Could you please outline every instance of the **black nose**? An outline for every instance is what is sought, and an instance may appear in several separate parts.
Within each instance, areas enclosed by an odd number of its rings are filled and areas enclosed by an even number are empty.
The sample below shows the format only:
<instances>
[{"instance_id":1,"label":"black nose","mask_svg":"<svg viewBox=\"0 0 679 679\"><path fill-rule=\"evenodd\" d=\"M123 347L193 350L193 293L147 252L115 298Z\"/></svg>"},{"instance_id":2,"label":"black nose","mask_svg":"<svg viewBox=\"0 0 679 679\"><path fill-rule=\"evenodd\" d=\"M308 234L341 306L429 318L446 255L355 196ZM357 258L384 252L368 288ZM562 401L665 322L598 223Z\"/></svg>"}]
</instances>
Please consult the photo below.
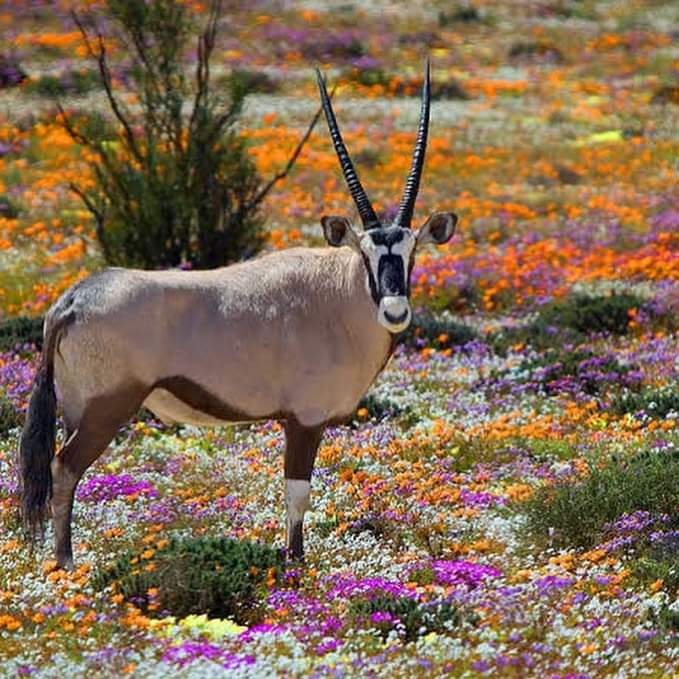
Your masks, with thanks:
<instances>
[{"instance_id":1,"label":"black nose","mask_svg":"<svg viewBox=\"0 0 679 679\"><path fill-rule=\"evenodd\" d=\"M408 308L403 313L397 316L392 315L388 311L384 310L384 316L386 320L393 324L399 324L403 322L406 318L408 314Z\"/></svg>"}]
</instances>

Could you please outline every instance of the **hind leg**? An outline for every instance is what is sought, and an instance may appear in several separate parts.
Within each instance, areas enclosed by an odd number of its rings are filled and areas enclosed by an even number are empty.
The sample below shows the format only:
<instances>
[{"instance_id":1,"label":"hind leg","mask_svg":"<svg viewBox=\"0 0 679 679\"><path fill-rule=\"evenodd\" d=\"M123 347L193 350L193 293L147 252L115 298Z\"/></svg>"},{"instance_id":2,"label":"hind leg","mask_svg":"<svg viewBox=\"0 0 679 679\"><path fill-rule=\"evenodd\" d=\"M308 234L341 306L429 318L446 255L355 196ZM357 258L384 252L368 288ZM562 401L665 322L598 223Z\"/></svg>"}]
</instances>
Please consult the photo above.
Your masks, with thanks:
<instances>
[{"instance_id":1,"label":"hind leg","mask_svg":"<svg viewBox=\"0 0 679 679\"><path fill-rule=\"evenodd\" d=\"M94 399L86 407L76 429L69 435L51 463L52 481L52 497L51 502L54 533L54 547L56 559L59 566L66 569L72 568L73 564L71 533L71 524L74 495L78 483L87 469L104 451L118 430L138 409L148 393L137 388Z\"/></svg>"}]
</instances>

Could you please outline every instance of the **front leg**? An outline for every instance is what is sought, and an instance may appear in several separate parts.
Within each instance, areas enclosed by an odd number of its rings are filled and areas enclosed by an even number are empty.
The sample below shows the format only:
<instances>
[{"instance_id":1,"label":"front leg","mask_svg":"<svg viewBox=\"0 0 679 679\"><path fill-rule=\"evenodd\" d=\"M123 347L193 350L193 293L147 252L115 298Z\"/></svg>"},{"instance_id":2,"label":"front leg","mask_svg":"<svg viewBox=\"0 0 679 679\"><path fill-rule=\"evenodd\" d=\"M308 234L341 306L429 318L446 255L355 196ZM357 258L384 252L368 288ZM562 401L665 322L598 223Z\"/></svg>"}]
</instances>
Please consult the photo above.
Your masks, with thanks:
<instances>
[{"instance_id":1,"label":"front leg","mask_svg":"<svg viewBox=\"0 0 679 679\"><path fill-rule=\"evenodd\" d=\"M304 555L303 542L303 522L305 512L309 509L310 481L316 455L323 433L325 426L303 427L292 417L285 422L286 444L284 466L285 478L286 530L286 545L288 555L295 559L303 559Z\"/></svg>"}]
</instances>

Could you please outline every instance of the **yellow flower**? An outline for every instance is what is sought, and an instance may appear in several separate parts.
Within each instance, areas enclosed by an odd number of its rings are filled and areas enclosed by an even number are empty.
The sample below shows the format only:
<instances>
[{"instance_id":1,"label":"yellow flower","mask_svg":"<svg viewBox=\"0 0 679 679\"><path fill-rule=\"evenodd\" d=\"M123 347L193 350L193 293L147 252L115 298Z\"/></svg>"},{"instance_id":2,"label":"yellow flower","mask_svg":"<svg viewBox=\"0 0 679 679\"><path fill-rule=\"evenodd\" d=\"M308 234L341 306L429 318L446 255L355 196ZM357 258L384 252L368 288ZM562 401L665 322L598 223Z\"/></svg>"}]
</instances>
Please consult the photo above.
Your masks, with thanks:
<instances>
[{"instance_id":1,"label":"yellow flower","mask_svg":"<svg viewBox=\"0 0 679 679\"><path fill-rule=\"evenodd\" d=\"M181 627L204 634L212 640L218 640L226 636L239 634L248 628L238 625L232 621L227 619L208 619L206 615L201 615L190 615L182 619L179 623Z\"/></svg>"}]
</instances>

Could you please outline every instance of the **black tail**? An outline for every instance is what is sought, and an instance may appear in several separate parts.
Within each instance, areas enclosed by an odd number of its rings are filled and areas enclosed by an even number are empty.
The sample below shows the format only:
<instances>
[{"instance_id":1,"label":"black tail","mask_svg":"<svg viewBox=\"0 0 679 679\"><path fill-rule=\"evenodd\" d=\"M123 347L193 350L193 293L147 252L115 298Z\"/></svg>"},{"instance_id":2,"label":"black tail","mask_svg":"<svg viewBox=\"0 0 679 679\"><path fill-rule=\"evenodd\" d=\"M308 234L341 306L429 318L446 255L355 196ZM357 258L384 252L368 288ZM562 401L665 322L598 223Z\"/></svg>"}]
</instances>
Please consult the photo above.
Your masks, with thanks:
<instances>
[{"instance_id":1,"label":"black tail","mask_svg":"<svg viewBox=\"0 0 679 679\"><path fill-rule=\"evenodd\" d=\"M21 513L24 524L33 540L38 532L42 533L43 526L48 513L48 504L51 497L52 486L51 463L55 453L56 425L56 397L53 371L54 351L59 327L46 328L42 361L35 378L25 423L20 440L19 451Z\"/></svg>"}]
</instances>

